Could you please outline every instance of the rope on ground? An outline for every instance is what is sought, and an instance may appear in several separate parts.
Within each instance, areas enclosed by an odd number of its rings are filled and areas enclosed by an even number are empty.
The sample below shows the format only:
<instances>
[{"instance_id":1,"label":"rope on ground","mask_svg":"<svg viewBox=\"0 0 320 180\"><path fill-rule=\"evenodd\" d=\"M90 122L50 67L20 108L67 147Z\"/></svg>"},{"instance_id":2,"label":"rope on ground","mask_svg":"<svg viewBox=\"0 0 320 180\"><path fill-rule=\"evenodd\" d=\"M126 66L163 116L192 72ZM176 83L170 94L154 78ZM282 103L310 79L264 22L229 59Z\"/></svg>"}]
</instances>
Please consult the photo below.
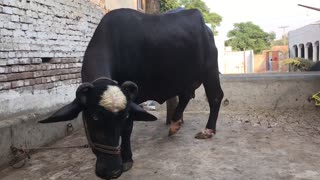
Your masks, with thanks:
<instances>
[{"instance_id":1,"label":"rope on ground","mask_svg":"<svg viewBox=\"0 0 320 180\"><path fill-rule=\"evenodd\" d=\"M71 146L51 147L47 147L29 148L19 148L12 146L11 147L11 151L13 155L13 158L9 163L10 166L17 169L23 167L26 163L27 159L30 159L31 157L31 151L42 150L58 150L62 149L81 148L87 148L91 147L87 144L83 145ZM20 165L19 161L20 162L23 161Z\"/></svg>"},{"instance_id":2,"label":"rope on ground","mask_svg":"<svg viewBox=\"0 0 320 180\"><path fill-rule=\"evenodd\" d=\"M10 166L15 169L23 167L26 164L27 160L27 159L31 159L31 155L30 155L32 151L41 150L53 150L62 149L81 148L87 148L91 147L87 144L83 145L68 146L54 147L46 147L28 148L18 148L14 146L12 146L10 147L13 157L11 161L9 163ZM74 129L71 123L69 123L67 124L66 133L69 134L74 131Z\"/></svg>"}]
</instances>

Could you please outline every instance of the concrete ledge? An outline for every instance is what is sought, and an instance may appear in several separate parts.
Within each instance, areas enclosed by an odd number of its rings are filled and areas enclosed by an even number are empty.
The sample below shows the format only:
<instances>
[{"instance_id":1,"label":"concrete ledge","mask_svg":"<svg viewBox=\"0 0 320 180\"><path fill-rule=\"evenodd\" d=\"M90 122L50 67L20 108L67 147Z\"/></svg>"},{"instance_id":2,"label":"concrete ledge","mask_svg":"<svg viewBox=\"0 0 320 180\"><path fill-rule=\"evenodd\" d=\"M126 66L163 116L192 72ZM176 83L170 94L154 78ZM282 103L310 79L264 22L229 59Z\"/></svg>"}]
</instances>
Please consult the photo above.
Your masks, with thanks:
<instances>
[{"instance_id":1,"label":"concrete ledge","mask_svg":"<svg viewBox=\"0 0 320 180\"><path fill-rule=\"evenodd\" d=\"M233 75L222 75L221 82L225 95L222 104L223 110L236 111L241 111L248 110L252 111L259 110L269 110L271 111L278 110L297 109L302 110L317 110L313 102L309 102L307 98L320 90L320 73L290 73L286 74L265 74ZM230 104L223 103L228 100Z\"/></svg>"},{"instance_id":2,"label":"concrete ledge","mask_svg":"<svg viewBox=\"0 0 320 180\"><path fill-rule=\"evenodd\" d=\"M41 114L30 114L22 116L17 117L13 119L9 119L0 121L0 166L8 166L9 162L13 157L9 147L14 146L20 148L27 148L40 147L55 141L60 138L65 137L68 133L67 128L67 124L71 123L74 129L77 129L82 126L81 115L75 120L67 122L56 123L48 124L41 124L36 122L51 114L52 112L49 113Z\"/></svg>"},{"instance_id":3,"label":"concrete ledge","mask_svg":"<svg viewBox=\"0 0 320 180\"><path fill-rule=\"evenodd\" d=\"M246 81L265 80L286 80L309 79L318 79L319 81L320 76L320 72L290 72L288 73L268 73L250 74L251 73L245 74L222 74L220 77L222 82L237 81Z\"/></svg>"},{"instance_id":4,"label":"concrete ledge","mask_svg":"<svg viewBox=\"0 0 320 180\"><path fill-rule=\"evenodd\" d=\"M221 108L222 111L256 111L265 110L269 111L290 109L309 110L313 111L318 109L315 107L314 102L309 102L307 98L320 90L320 73L316 72L303 72L299 73L274 73L252 74L224 74L220 75L221 85L224 92L224 97ZM203 86L202 86L196 90L196 97L192 99L186 109L186 111L209 111L209 107ZM157 111L162 111L166 110L166 103L157 106Z\"/></svg>"},{"instance_id":5,"label":"concrete ledge","mask_svg":"<svg viewBox=\"0 0 320 180\"><path fill-rule=\"evenodd\" d=\"M72 101L75 97L76 87L77 89L78 85L69 85L67 86L63 86L47 90L24 91L20 92L15 90L3 91L0 92L0 121L7 119L12 118L30 113L38 113L44 111L60 104L64 104Z\"/></svg>"},{"instance_id":6,"label":"concrete ledge","mask_svg":"<svg viewBox=\"0 0 320 180\"><path fill-rule=\"evenodd\" d=\"M46 91L22 92L17 92L12 90L0 93L0 102L1 106L0 113L0 166L6 166L7 164L12 158L10 147L13 146L20 148L27 148L43 146L65 136L67 132L67 124L72 123L74 130L83 124L78 118L76 121L50 124L39 124L36 122L51 114L65 104L73 100L74 98L77 85L71 85L69 86L64 86Z\"/></svg>"}]
</instances>

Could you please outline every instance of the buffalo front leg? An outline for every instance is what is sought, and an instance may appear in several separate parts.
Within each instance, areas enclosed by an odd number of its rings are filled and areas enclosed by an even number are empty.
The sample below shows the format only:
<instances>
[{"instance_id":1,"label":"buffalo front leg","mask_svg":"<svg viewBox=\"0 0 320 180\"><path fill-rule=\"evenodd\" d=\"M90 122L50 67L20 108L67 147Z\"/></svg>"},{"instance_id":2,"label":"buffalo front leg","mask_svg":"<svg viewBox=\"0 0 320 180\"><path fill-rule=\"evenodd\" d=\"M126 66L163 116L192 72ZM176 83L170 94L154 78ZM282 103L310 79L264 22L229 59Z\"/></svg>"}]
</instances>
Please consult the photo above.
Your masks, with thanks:
<instances>
[{"instance_id":1,"label":"buffalo front leg","mask_svg":"<svg viewBox=\"0 0 320 180\"><path fill-rule=\"evenodd\" d=\"M130 141L133 125L133 121L132 119L128 119L125 125L125 126L122 131L121 136L121 155L123 166L123 172L127 171L132 168L133 164L131 146L131 139Z\"/></svg>"},{"instance_id":2,"label":"buffalo front leg","mask_svg":"<svg viewBox=\"0 0 320 180\"><path fill-rule=\"evenodd\" d=\"M216 132L216 124L222 99L223 99L224 94L221 88L220 83L219 76L219 72L216 72L213 71L209 72L205 79L203 83L204 87L207 97L210 109L210 112L208 121L206 125L206 127L203 131L198 133L195 137L195 138L200 139L207 139L212 137Z\"/></svg>"},{"instance_id":3,"label":"buffalo front leg","mask_svg":"<svg viewBox=\"0 0 320 180\"><path fill-rule=\"evenodd\" d=\"M180 95L179 98L179 102L177 108L176 108L174 113L172 119L169 130L169 136L173 135L173 134L177 133L177 132L181 127L183 120L182 122L183 113L190 99L190 97L186 95Z\"/></svg>"}]
</instances>

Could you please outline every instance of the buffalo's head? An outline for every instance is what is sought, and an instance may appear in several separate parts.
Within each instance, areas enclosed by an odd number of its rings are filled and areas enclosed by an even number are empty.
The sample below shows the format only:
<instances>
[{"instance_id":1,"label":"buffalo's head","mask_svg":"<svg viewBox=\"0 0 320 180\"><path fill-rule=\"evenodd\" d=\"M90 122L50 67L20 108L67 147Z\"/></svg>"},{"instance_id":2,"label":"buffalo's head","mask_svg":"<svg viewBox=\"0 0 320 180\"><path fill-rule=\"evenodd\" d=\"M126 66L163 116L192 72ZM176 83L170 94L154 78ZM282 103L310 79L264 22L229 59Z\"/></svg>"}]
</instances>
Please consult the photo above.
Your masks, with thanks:
<instances>
[{"instance_id":1,"label":"buffalo's head","mask_svg":"<svg viewBox=\"0 0 320 180\"><path fill-rule=\"evenodd\" d=\"M39 122L42 123L48 123L72 120L76 118L81 111L83 112L83 118L89 144L91 145L93 153L97 156L96 167L96 175L105 179L117 178L123 173L120 149L118 149L122 130L126 125L134 120L152 121L157 119L156 117L148 113L132 101L136 97L138 92L138 88L136 84L128 81L120 85L113 81L107 78L102 78L90 83L84 83L79 86L76 92L76 98L69 104L63 107L46 119Z\"/></svg>"}]
</instances>

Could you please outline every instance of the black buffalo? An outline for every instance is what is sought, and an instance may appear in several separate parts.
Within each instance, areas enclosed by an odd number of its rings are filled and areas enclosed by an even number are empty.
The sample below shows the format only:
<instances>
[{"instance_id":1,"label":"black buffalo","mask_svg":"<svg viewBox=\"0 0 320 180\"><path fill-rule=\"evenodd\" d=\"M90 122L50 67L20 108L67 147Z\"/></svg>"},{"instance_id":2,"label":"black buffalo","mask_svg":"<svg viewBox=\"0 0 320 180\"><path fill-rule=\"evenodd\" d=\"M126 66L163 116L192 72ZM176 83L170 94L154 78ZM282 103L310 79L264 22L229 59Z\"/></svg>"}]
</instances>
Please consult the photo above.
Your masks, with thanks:
<instances>
[{"instance_id":1,"label":"black buffalo","mask_svg":"<svg viewBox=\"0 0 320 180\"><path fill-rule=\"evenodd\" d=\"M85 53L82 69L82 84L78 87L74 101L63 107L51 116L40 122L45 123L73 120L81 112L83 112L83 120L87 134L87 138L92 150L97 157L96 166L96 175L104 179L117 178L125 171L131 168L133 163L130 140L134 120L151 121L158 119L144 110L138 104L148 100L154 100L161 103L175 96L179 96L179 102L174 114L170 128L170 136L180 129L182 114L189 101L194 95L195 90L203 83L210 107L210 115L205 130L197 134L195 138L209 138L216 132L216 123L223 94L220 84L217 56L217 50L212 32L206 25L199 10L180 10L176 12L154 15L147 15L134 10L126 9L113 10L105 15L96 29ZM118 144L121 136L121 145Z\"/></svg>"}]
</instances>

